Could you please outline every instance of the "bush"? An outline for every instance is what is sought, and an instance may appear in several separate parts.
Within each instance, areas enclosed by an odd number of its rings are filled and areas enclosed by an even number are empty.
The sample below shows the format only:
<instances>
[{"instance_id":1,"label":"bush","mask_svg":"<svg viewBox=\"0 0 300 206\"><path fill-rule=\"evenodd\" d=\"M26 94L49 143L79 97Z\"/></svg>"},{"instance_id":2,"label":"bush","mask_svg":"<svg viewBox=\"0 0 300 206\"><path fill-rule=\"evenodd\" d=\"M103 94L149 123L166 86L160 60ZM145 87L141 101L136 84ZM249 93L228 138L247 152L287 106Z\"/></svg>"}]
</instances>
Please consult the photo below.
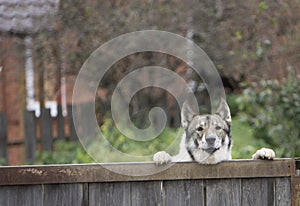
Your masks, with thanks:
<instances>
[{"instance_id":1,"label":"bush","mask_svg":"<svg viewBox=\"0 0 300 206\"><path fill-rule=\"evenodd\" d=\"M55 141L54 146L54 151L45 152L37 152L37 159L35 163L36 164L71 164L88 163L92 163L93 159L89 156L79 142L74 142L66 141L58 140L60 141Z\"/></svg>"},{"instance_id":2,"label":"bush","mask_svg":"<svg viewBox=\"0 0 300 206\"><path fill-rule=\"evenodd\" d=\"M167 128L155 139L148 141L137 141L129 139L119 132L115 126L111 118L105 118L101 127L101 130L105 138L93 138L94 141L87 148L83 148L79 142L61 141L55 141L54 147L54 151L44 152L37 152L37 160L34 164L73 164L99 162L101 163L110 162L121 162L140 161L134 157L141 156L143 161L151 161L153 154L161 150L168 148L168 152L175 155L178 151L179 142L174 143L175 147L170 148L169 146L175 141L180 141L180 138L176 139L177 129ZM119 151L117 154L115 148ZM92 153L92 157L88 156Z\"/></svg>"},{"instance_id":3,"label":"bush","mask_svg":"<svg viewBox=\"0 0 300 206\"><path fill-rule=\"evenodd\" d=\"M92 143L88 150L98 162L113 162L136 161L152 161L152 156L157 152L163 150L167 150L171 154L176 154L178 151L180 138L176 138L183 133L179 130L167 127L163 131L159 136L152 140L146 141L139 141L133 140L125 136L119 132L111 118L105 118L103 123L101 127L101 131L104 137L100 138L100 137ZM174 142L174 147L168 147L173 144Z\"/></svg>"},{"instance_id":4,"label":"bush","mask_svg":"<svg viewBox=\"0 0 300 206\"><path fill-rule=\"evenodd\" d=\"M262 139L266 142L268 147L274 148L278 157L289 157L300 156L300 94L299 77L297 77L295 70L291 70L287 78L282 79L282 81L272 80L264 80L257 83L252 83L249 87L244 90L242 95L236 99L239 111L243 112L238 115L250 124L253 128L255 138Z\"/></svg>"}]
</instances>

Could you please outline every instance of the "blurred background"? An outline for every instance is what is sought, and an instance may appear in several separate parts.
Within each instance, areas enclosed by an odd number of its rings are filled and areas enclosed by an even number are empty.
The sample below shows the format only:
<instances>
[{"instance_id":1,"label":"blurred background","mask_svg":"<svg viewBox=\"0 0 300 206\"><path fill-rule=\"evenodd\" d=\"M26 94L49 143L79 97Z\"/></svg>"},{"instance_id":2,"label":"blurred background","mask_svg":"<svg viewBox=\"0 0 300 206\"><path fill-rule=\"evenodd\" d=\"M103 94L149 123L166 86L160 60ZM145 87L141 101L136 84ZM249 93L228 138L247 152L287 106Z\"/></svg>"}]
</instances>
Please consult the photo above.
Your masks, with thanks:
<instances>
[{"instance_id":1,"label":"blurred background","mask_svg":"<svg viewBox=\"0 0 300 206\"><path fill-rule=\"evenodd\" d=\"M274 149L279 157L300 157L300 0L254 0L250 1L224 0L197 0L188 1L172 0L107 0L103 1L91 0L0 0L0 165L68 163L88 163L94 161L85 151L79 142L75 131L71 113L72 93L77 75L82 65L92 52L104 43L122 34L135 31L152 29L172 32L192 40L204 50L212 60L221 76L226 92L233 119L232 136L234 141L233 158L250 158L252 153L260 147L269 147ZM209 97L202 81L187 64L175 57L157 52L142 52L127 56L114 64L105 75L98 88L96 99L96 115L101 130L111 144L121 152L143 155L152 154L163 149L174 141L180 125L180 109L173 97L165 91L157 88L146 88L137 93L132 100L130 105L132 121L140 128L149 126L148 111L155 106L163 107L168 116L168 125L160 136L154 140L142 143L131 140L118 132L111 118L110 109L111 96L118 82L130 72L145 66L161 66L176 72L190 84L198 100L201 113L210 111ZM105 161L122 161L110 156L110 148L98 151L97 155ZM73 105L88 105L94 100L83 97Z\"/></svg>"}]
</instances>

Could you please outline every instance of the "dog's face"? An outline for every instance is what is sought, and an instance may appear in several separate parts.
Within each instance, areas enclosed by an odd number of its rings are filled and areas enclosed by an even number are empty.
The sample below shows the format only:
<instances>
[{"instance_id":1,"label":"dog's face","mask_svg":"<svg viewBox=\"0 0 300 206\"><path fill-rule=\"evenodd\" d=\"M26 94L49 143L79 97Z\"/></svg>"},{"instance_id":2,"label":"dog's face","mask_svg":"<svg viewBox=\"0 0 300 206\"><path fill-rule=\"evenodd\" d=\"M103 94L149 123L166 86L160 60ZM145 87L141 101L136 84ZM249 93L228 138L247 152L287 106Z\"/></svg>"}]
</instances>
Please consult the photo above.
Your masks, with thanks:
<instances>
[{"instance_id":1,"label":"dog's face","mask_svg":"<svg viewBox=\"0 0 300 206\"><path fill-rule=\"evenodd\" d=\"M225 100L222 99L218 108L215 114L209 115L198 115L193 112L189 106L185 102L181 112L182 126L185 130L186 136L186 148L191 156L194 160L198 161L199 158L195 157L197 154L199 157L200 153L198 152L205 152L209 155L212 155L216 152L222 149L222 151L227 149L230 153L231 146L230 129L231 121L231 117L229 108Z\"/></svg>"}]
</instances>

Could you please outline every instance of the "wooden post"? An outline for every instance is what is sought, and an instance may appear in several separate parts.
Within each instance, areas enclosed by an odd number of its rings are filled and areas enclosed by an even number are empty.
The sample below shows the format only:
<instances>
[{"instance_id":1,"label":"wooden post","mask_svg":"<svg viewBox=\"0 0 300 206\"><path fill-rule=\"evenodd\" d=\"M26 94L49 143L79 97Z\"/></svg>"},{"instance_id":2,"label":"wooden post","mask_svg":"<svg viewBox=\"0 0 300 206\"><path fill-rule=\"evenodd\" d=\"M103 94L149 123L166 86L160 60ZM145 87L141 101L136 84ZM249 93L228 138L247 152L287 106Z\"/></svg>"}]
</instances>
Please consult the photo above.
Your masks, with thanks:
<instances>
[{"instance_id":1,"label":"wooden post","mask_svg":"<svg viewBox=\"0 0 300 206\"><path fill-rule=\"evenodd\" d=\"M42 145L43 151L52 151L53 140L52 131L52 125L50 111L49 109L42 108L41 111L41 133Z\"/></svg>"},{"instance_id":2,"label":"wooden post","mask_svg":"<svg viewBox=\"0 0 300 206\"><path fill-rule=\"evenodd\" d=\"M0 114L0 159L3 159L7 164L7 119L5 114Z\"/></svg>"},{"instance_id":3,"label":"wooden post","mask_svg":"<svg viewBox=\"0 0 300 206\"><path fill-rule=\"evenodd\" d=\"M69 140L74 141L78 141L77 133L76 132L74 123L73 119L72 110L72 105L68 105L67 109L68 109L69 125Z\"/></svg>"},{"instance_id":4,"label":"wooden post","mask_svg":"<svg viewBox=\"0 0 300 206\"><path fill-rule=\"evenodd\" d=\"M62 106L60 105L58 105L57 109L58 113L57 120L57 136L58 134L57 138L60 140L65 140L65 133L64 129L65 127L64 122L64 118L62 112Z\"/></svg>"},{"instance_id":5,"label":"wooden post","mask_svg":"<svg viewBox=\"0 0 300 206\"><path fill-rule=\"evenodd\" d=\"M36 121L35 112L33 111L26 111L24 112L25 138L25 144L26 158L26 162L30 164L34 163L35 159L36 147L36 142L37 138L36 131Z\"/></svg>"}]
</instances>

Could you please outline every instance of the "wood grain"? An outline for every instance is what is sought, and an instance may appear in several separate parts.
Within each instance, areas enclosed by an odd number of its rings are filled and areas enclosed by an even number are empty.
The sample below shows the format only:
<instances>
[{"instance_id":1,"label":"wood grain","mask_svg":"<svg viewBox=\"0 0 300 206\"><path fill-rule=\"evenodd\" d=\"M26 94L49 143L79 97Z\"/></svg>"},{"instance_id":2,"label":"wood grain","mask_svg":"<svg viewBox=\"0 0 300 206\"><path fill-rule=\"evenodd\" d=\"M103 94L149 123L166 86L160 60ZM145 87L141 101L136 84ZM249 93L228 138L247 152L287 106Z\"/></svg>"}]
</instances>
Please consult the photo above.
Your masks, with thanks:
<instances>
[{"instance_id":1,"label":"wood grain","mask_svg":"<svg viewBox=\"0 0 300 206\"><path fill-rule=\"evenodd\" d=\"M242 204L240 205L247 206L255 206L262 205L260 206L269 205L274 205L275 201L274 196L275 191L274 190L274 179L272 178L253 178L249 179L243 179L242 182L242 195L241 200L242 198Z\"/></svg>"},{"instance_id":2,"label":"wood grain","mask_svg":"<svg viewBox=\"0 0 300 206\"><path fill-rule=\"evenodd\" d=\"M153 163L137 163L105 164L69 165L57 165L35 166L22 166L0 167L0 185L37 184L60 183L108 182L131 181L171 180L188 179L221 179L267 177L291 177L295 172L293 169L295 164L293 159L279 159L272 161L254 160L233 161L225 162L215 165L199 165L198 163L190 162L183 162L174 164L169 168L162 171L161 166L157 166ZM130 174L146 173L148 172L154 175L142 176L134 176L124 175L113 172L111 172L116 170L119 171L125 171Z\"/></svg>"},{"instance_id":3,"label":"wood grain","mask_svg":"<svg viewBox=\"0 0 300 206\"><path fill-rule=\"evenodd\" d=\"M239 205L248 206L273 205L280 206L299 205L300 178L295 175L293 161L288 159L271 161L239 161L227 162L216 165L205 166L194 163L179 163L168 169L155 175L143 176L127 176L114 173L99 165L60 165L42 166L0 167L0 205L28 205L32 206L39 205L55 205L89 206L108 205L137 206L141 205L188 206L198 205L213 206L234 206ZM152 163L124 163L122 164L109 164L108 167L117 167L129 171L134 169L143 171L147 169L153 169L157 167ZM283 166L267 172L261 171L252 173L246 170L251 166L260 170ZM209 171L213 174L201 173ZM231 174L227 173L231 169Z\"/></svg>"},{"instance_id":4,"label":"wood grain","mask_svg":"<svg viewBox=\"0 0 300 206\"><path fill-rule=\"evenodd\" d=\"M153 206L162 205L162 182L160 181L152 181L148 182L133 182L129 185L131 185L131 205L134 206L138 206L142 205Z\"/></svg>"},{"instance_id":5,"label":"wood grain","mask_svg":"<svg viewBox=\"0 0 300 206\"><path fill-rule=\"evenodd\" d=\"M222 205L231 206L238 206L242 205L241 198L241 188L242 184L241 183L241 179L222 179L220 180L212 180L206 181L206 205L209 206L224 206Z\"/></svg>"},{"instance_id":6,"label":"wood grain","mask_svg":"<svg viewBox=\"0 0 300 206\"><path fill-rule=\"evenodd\" d=\"M43 200L44 206L63 205L79 206L83 206L83 185L81 184L52 184L50 185L43 185Z\"/></svg>"},{"instance_id":7,"label":"wood grain","mask_svg":"<svg viewBox=\"0 0 300 206\"><path fill-rule=\"evenodd\" d=\"M0 187L0 205L3 206L20 206L18 205L27 206L39 206L43 205L42 192L42 185L29 185L25 186L4 186Z\"/></svg>"},{"instance_id":8,"label":"wood grain","mask_svg":"<svg viewBox=\"0 0 300 206\"><path fill-rule=\"evenodd\" d=\"M125 182L126 183L123 182L119 183L93 183L89 184L88 192L89 196L88 201L89 199L89 205L96 206L129 206L130 204L131 197L130 196L130 184Z\"/></svg>"},{"instance_id":9,"label":"wood grain","mask_svg":"<svg viewBox=\"0 0 300 206\"><path fill-rule=\"evenodd\" d=\"M204 191L205 185L203 180L179 180L175 181L164 181L163 184L163 199L166 206L191 206L195 205L200 206L204 206L205 204L205 195Z\"/></svg>"}]
</instances>

